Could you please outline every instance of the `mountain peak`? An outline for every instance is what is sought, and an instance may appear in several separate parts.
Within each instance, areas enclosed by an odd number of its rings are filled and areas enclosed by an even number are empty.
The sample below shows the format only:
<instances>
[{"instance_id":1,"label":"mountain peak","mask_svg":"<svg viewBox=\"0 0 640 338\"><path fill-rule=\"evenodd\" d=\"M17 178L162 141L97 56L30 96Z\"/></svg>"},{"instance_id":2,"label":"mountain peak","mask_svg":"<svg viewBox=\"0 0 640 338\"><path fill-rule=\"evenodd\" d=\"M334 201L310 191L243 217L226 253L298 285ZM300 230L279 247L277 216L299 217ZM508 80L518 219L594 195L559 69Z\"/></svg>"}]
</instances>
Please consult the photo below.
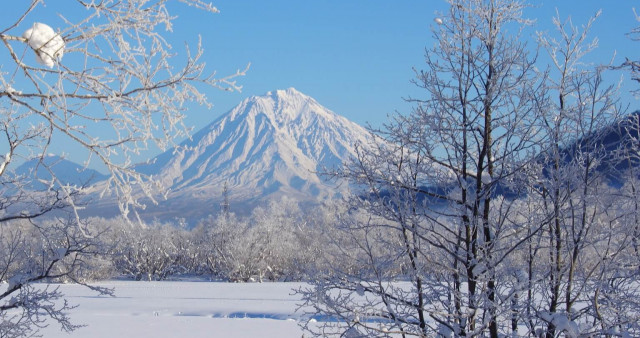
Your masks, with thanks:
<instances>
[{"instance_id":1,"label":"mountain peak","mask_svg":"<svg viewBox=\"0 0 640 338\"><path fill-rule=\"evenodd\" d=\"M169 196L174 202L201 199L205 205L215 205L215 200L220 198L223 186L227 185L232 202L256 201L275 196L285 195L302 200L327 197L342 194L346 188L325 180L317 174L326 167L338 166L354 155L355 142L365 143L369 136L365 129L322 106L314 99L293 88L268 92L264 95L250 97L206 127L194 134L193 138L180 146L157 157L153 164L140 169L156 177L171 190Z\"/></svg>"},{"instance_id":2,"label":"mountain peak","mask_svg":"<svg viewBox=\"0 0 640 338\"><path fill-rule=\"evenodd\" d=\"M274 91L271 91L266 94L266 96L272 96L280 98L285 98L293 96L299 96L308 97L308 96L302 93L293 87L290 87L286 89L278 89Z\"/></svg>"},{"instance_id":3,"label":"mountain peak","mask_svg":"<svg viewBox=\"0 0 640 338\"><path fill-rule=\"evenodd\" d=\"M285 89L280 89L268 92L260 96L253 96L244 100L241 104L237 106L229 113L232 120L241 119L247 119L247 116L257 116L264 115L277 126L281 126L288 125L292 122L301 119L313 119L316 114L323 114L325 118L333 119L335 114L322 106L315 100L309 96L304 94L292 87Z\"/></svg>"},{"instance_id":4,"label":"mountain peak","mask_svg":"<svg viewBox=\"0 0 640 338\"><path fill-rule=\"evenodd\" d=\"M309 100L314 101L316 100L292 87L285 89L279 89L267 92L263 95L259 96L254 96L248 100L250 101L261 100L272 100L276 102L286 102L307 101Z\"/></svg>"}]
</instances>

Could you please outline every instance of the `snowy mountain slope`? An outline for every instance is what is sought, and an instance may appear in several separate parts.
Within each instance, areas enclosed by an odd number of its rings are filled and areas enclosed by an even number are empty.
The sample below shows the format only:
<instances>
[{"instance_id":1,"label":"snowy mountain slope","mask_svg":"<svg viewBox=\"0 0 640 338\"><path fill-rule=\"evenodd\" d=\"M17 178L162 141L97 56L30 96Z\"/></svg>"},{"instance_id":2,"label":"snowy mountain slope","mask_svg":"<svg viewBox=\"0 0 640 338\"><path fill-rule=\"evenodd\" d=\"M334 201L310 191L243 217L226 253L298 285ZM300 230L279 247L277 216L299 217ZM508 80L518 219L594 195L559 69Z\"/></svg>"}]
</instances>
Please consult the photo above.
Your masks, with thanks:
<instances>
[{"instance_id":1,"label":"snowy mountain slope","mask_svg":"<svg viewBox=\"0 0 640 338\"><path fill-rule=\"evenodd\" d=\"M305 200L341 194L347 188L325 180L317 174L325 167L330 168L339 165L353 154L354 143L367 141L368 133L364 128L332 112L310 97L292 88L270 92L265 95L247 98L230 111L195 134L192 139L184 142L177 148L160 155L149 164L138 168L142 172L152 175L170 189L168 205L190 204L186 202L193 199L201 202L220 200L225 182L228 186L229 196L233 203L254 202L282 195L286 195Z\"/></svg>"}]
</instances>

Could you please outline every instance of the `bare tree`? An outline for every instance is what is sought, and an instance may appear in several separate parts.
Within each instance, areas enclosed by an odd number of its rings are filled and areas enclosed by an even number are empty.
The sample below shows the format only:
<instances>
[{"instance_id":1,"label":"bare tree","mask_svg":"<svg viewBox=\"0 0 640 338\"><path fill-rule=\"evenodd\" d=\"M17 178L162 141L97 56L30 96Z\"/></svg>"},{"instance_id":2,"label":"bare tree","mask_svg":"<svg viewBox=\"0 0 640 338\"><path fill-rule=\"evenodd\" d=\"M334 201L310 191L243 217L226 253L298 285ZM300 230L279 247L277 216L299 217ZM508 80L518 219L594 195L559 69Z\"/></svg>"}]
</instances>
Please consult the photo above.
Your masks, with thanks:
<instances>
[{"instance_id":1,"label":"bare tree","mask_svg":"<svg viewBox=\"0 0 640 338\"><path fill-rule=\"evenodd\" d=\"M524 335L540 337L615 336L637 335L638 325L636 252L638 240L637 166L638 114L622 117L617 96L619 84L606 84L602 76L611 65L589 65L583 59L598 43L587 39L594 17L580 30L570 21L555 17L556 35L540 35L538 43L550 55L551 67L535 67L541 62L528 54L526 45L519 41L518 30L529 23L520 16L526 6L518 1L499 1L450 1L450 12L436 20L436 46L426 52L427 70L419 72L416 84L428 94L409 115L396 115L382 130L373 130L375 141L358 148L357 156L342 175L366 188L350 198L349 210L357 210L352 218L342 219L342 256L356 266L334 269L332 276L318 280L312 289L300 290L313 315L326 314L336 321L306 326L317 335L374 336L479 336Z\"/></svg>"},{"instance_id":2,"label":"bare tree","mask_svg":"<svg viewBox=\"0 0 640 338\"><path fill-rule=\"evenodd\" d=\"M52 319L61 325L62 330L70 331L78 327L72 323L66 311L74 307L65 301L59 301L64 298L56 286L35 284L39 282L58 282L65 281L83 284L101 294L110 295L112 290L87 285L81 275L81 271L90 267L88 261L90 257L102 252L102 244L95 238L89 238L80 232L79 226L70 219L59 218L43 222L35 220L19 220L0 223L0 249L2 253L0 260L0 280L8 283L0 288L0 337L14 337L31 336L37 334L39 326L46 325L46 321Z\"/></svg>"},{"instance_id":3,"label":"bare tree","mask_svg":"<svg viewBox=\"0 0 640 338\"><path fill-rule=\"evenodd\" d=\"M3 86L0 96L4 98L2 128L8 152L4 159L5 167L14 158L39 156L46 153L49 144L63 135L86 150L88 161L97 160L112 173L108 186L122 197L120 205L124 213L129 207L139 205L131 195L132 184L139 185L149 197L154 197L144 176L132 170L130 156L145 150L153 143L163 149L172 145L173 138L186 136L187 129L182 124L187 101L208 104L206 97L198 88L199 84L230 90L240 89L233 80L241 71L229 77L217 78L205 72L200 44L192 53L188 48L183 67L176 68L170 46L163 36L163 30L170 29L172 17L167 10L165 1L114 1L98 2L73 1L73 5L86 8L86 15L74 21L61 15L62 26L57 32L47 25L28 21L36 7L43 5L45 1L32 1L23 14L0 32L8 57L1 80ZM197 0L183 2L213 12L216 8ZM36 35L49 35L49 40L37 41ZM62 188L62 192L68 195L72 192L70 188ZM89 126L101 128L100 135L94 135L96 129ZM49 62L41 61L44 54Z\"/></svg>"},{"instance_id":4,"label":"bare tree","mask_svg":"<svg viewBox=\"0 0 640 338\"><path fill-rule=\"evenodd\" d=\"M533 226L542 230L537 237L529 239L536 242L529 254L530 259L543 260L536 265L538 269L530 269L529 279L536 280L541 289L535 294L529 293L527 302L533 309L527 309L529 325L530 332L536 332L536 324L545 327L546 337L553 337L562 331L570 335L610 331L617 321L593 314L594 306L585 306L598 297L599 279L596 275L608 275L615 267L607 261L619 256L616 252L625 251L626 241L618 241L623 233L619 227L618 192L607 185L618 161L614 155L626 142L614 143L626 138L620 132L614 141L608 141L620 113L617 96L618 86L605 84L602 77L608 65L590 65L584 62L584 56L597 47L597 39L587 40L590 27L599 14L598 12L581 30L569 20L563 21L557 16L553 20L557 30L556 38L540 35L540 44L548 51L552 65L547 79L549 90L547 98L541 98L544 107L540 127L548 137L542 143L542 152L539 156L540 169L529 197L542 199L536 212L543 215L531 218L541 222Z\"/></svg>"},{"instance_id":5,"label":"bare tree","mask_svg":"<svg viewBox=\"0 0 640 338\"><path fill-rule=\"evenodd\" d=\"M2 236L22 251L19 233L12 229L10 221L22 220L36 224L41 216L52 216L63 210L71 213L71 219L64 215L65 224L72 224L88 239L97 234L79 217L80 197L87 187L71 185L58 178L44 159L52 145L64 139L71 142L86 155L85 165L99 164L109 170L110 178L101 187L101 193L117 195L121 212L125 215L144 205L138 201L142 195L155 202L157 188L151 180L133 169L132 157L154 146L164 149L174 144L173 140L187 135L188 130L183 123L184 113L191 102L208 105L208 101L201 87L206 86L229 90L240 90L233 79L245 72L240 71L227 77L218 77L205 71L200 43L193 49L187 47L184 55L177 59L164 35L171 27L173 18L167 8L168 1L122 0L52 2L41 0L24 1L24 10L11 20L4 19L0 32L3 49L0 79L0 133L5 154L0 161L0 217ZM55 292L43 292L30 285L36 281L45 281L56 276L53 268L77 250L72 246L44 260L46 268L13 274L11 269L5 271L2 280L11 282L0 294L1 336L17 336L30 334L31 322L7 314L6 310L19 308L43 318L41 310L46 310L46 316L60 323L66 331L73 329L61 308L50 307L50 301L60 295ZM40 181L32 176L19 176L11 173L17 162L34 158L40 160L35 170L51 172L50 180ZM184 4L210 12L217 12L216 8L199 0L180 0ZM50 22L42 22L40 15L48 10L61 13ZM66 227L53 234L46 232L49 238L68 237L70 229ZM30 298L40 300L27 302L15 300Z\"/></svg>"},{"instance_id":6,"label":"bare tree","mask_svg":"<svg viewBox=\"0 0 640 338\"><path fill-rule=\"evenodd\" d=\"M523 241L520 237L520 228L511 220L513 199L506 196L519 185L519 172L532 158L540 138L535 127L538 106L534 100L542 83L533 68L535 60L519 40L518 30L529 22L521 17L526 4L519 1L449 1L450 10L438 20L434 32L435 46L426 51L426 69L417 73L416 84L426 92L426 98L412 100L417 106L411 114L398 116L383 129L375 132L379 136L377 145L363 146L345 174L349 178L368 187L369 192L352 200L354 207L365 211L371 216L348 225L350 232L357 230L354 247L360 249L365 272L320 283L306 298L319 310L350 315L342 329L357 330L366 335L384 336L392 332L404 335L428 336L453 334L457 336L496 336L509 332L504 319L509 316L512 300L520 290L510 266L505 263ZM397 286L392 282L405 279L409 285ZM391 268L394 261L398 269Z\"/></svg>"}]
</instances>

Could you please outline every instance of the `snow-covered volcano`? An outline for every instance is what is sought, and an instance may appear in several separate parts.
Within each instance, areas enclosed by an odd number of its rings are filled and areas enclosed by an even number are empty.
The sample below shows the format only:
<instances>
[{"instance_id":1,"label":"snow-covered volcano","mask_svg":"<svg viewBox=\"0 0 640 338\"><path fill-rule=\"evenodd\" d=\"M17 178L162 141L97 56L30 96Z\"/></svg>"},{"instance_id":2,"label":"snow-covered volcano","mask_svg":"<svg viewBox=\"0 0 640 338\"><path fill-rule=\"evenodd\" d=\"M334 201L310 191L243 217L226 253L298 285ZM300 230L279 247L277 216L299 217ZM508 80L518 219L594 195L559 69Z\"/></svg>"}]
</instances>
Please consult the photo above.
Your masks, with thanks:
<instances>
[{"instance_id":1,"label":"snow-covered volcano","mask_svg":"<svg viewBox=\"0 0 640 338\"><path fill-rule=\"evenodd\" d=\"M318 173L324 169L338 166L353 154L355 142L365 142L369 135L364 128L334 113L321 105L317 101L293 88L278 90L260 96L250 97L209 125L197 132L192 139L184 142L177 148L157 156L152 163L139 168L144 173L151 174L171 190L168 196L170 205L188 203L193 206L194 200L215 202L221 200L223 188L226 182L230 200L236 203L254 202L283 195L305 200L339 194L347 187L323 179Z\"/></svg>"}]
</instances>

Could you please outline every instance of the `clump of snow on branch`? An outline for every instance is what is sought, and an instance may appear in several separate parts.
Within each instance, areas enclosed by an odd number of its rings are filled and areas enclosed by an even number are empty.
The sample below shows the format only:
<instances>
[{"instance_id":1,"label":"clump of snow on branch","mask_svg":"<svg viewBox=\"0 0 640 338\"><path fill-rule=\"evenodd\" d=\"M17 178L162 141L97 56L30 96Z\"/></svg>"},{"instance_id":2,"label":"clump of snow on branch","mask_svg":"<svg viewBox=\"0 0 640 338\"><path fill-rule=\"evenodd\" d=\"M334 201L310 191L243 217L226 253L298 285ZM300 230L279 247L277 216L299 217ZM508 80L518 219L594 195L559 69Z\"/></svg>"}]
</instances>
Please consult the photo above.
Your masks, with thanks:
<instances>
[{"instance_id":1,"label":"clump of snow on branch","mask_svg":"<svg viewBox=\"0 0 640 338\"><path fill-rule=\"evenodd\" d=\"M560 313L541 313L541 318L550 323L554 325L558 332L564 332L566 337L572 338L577 337L581 334L578 325L573 321L568 318L566 314Z\"/></svg>"},{"instance_id":2,"label":"clump of snow on branch","mask_svg":"<svg viewBox=\"0 0 640 338\"><path fill-rule=\"evenodd\" d=\"M37 62L48 67L52 68L56 62L59 62L63 55L64 51L65 43L61 36L54 31L50 26L42 23L36 22L32 26L23 33L22 37L27 40L28 45L35 51Z\"/></svg>"}]
</instances>

